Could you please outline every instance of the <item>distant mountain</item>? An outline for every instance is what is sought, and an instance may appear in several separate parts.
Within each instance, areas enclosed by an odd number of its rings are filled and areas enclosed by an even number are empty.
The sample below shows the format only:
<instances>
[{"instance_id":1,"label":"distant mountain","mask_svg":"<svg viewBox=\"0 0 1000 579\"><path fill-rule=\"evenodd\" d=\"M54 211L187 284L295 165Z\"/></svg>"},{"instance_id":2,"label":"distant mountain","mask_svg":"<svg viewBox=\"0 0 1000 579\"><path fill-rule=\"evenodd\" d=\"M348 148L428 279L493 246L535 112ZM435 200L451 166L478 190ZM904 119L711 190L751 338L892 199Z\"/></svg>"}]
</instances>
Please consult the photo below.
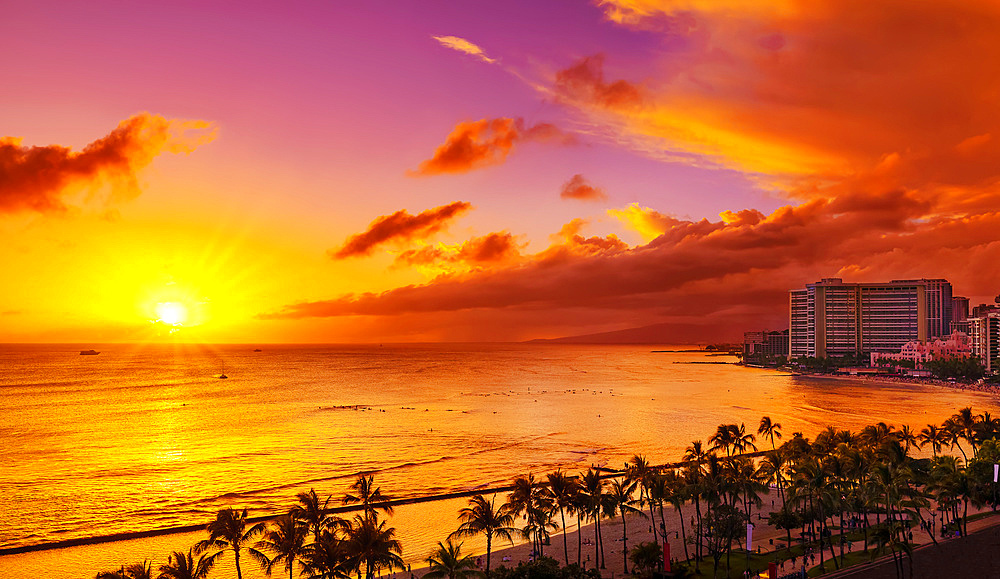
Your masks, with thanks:
<instances>
[{"instance_id":1,"label":"distant mountain","mask_svg":"<svg viewBox=\"0 0 1000 579\"><path fill-rule=\"evenodd\" d=\"M652 325L607 332L547 339L530 340L529 343L560 343L593 344L686 344L724 342L735 342L741 340L742 333L732 328L722 328L712 325L661 323Z\"/></svg>"}]
</instances>

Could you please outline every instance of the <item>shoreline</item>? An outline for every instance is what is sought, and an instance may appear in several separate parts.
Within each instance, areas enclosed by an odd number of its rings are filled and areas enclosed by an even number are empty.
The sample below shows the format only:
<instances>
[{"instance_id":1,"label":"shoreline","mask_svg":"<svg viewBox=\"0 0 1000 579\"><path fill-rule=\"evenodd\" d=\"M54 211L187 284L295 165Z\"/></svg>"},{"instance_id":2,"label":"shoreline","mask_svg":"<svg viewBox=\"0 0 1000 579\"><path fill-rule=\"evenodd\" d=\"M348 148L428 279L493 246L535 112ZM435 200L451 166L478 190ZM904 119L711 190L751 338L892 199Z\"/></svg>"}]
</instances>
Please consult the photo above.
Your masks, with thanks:
<instances>
[{"instance_id":1,"label":"shoreline","mask_svg":"<svg viewBox=\"0 0 1000 579\"><path fill-rule=\"evenodd\" d=\"M792 373L791 376L810 379L825 379L857 382L857 381L908 386L933 386L952 389L996 394L1000 392L1000 385L994 385L987 382L973 383L946 380L938 378L921 378L905 376L865 375L824 374L818 373Z\"/></svg>"}]
</instances>

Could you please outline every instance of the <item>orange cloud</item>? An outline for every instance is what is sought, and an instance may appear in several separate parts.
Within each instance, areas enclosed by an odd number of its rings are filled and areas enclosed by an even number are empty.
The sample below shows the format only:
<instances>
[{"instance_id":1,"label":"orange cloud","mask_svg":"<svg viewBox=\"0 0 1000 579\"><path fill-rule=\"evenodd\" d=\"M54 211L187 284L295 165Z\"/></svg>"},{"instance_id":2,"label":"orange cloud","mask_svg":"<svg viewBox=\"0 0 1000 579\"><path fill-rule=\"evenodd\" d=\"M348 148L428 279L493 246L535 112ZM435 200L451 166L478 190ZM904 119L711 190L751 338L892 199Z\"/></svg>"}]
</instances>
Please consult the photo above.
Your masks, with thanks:
<instances>
[{"instance_id":1,"label":"orange cloud","mask_svg":"<svg viewBox=\"0 0 1000 579\"><path fill-rule=\"evenodd\" d=\"M638 233L644 240L649 241L663 234L674 225L681 222L673 217L665 215L647 207L641 207L636 202L623 209L609 209L607 213L618 220L629 229Z\"/></svg>"},{"instance_id":2,"label":"orange cloud","mask_svg":"<svg viewBox=\"0 0 1000 579\"><path fill-rule=\"evenodd\" d=\"M456 245L439 244L405 251L399 254L394 261L394 266L414 266L433 274L447 274L464 273L485 267L495 267L514 263L521 259L520 249L523 245L518 243L515 237L508 232L494 232L481 237L477 237Z\"/></svg>"},{"instance_id":3,"label":"orange cloud","mask_svg":"<svg viewBox=\"0 0 1000 579\"><path fill-rule=\"evenodd\" d=\"M111 187L113 197L133 197L139 193L135 174L163 152L187 153L215 138L215 130L211 124L203 121L170 120L161 116L142 113L124 120L108 135L91 143L79 152L57 145L24 147L19 138L0 137L0 213L30 210L41 212L62 211L66 209L66 196L81 190L94 191L106 185Z\"/></svg>"},{"instance_id":4,"label":"orange cloud","mask_svg":"<svg viewBox=\"0 0 1000 579\"><path fill-rule=\"evenodd\" d=\"M564 199L573 199L589 201L606 201L608 198L603 189L592 186L582 175L576 174L562 186L560 197Z\"/></svg>"},{"instance_id":5,"label":"orange cloud","mask_svg":"<svg viewBox=\"0 0 1000 579\"><path fill-rule=\"evenodd\" d=\"M900 192L870 200L854 199L833 202L821 199L780 208L766 217L753 209L728 213L723 221L666 219L664 232L649 243L631 249L613 236L587 238L579 234L585 222L577 219L565 225L550 248L512 263L503 262L462 275L437 278L425 284L402 287L382 292L291 304L263 318L293 318L355 315L390 316L490 310L517 311L548 311L547 320L562 319L562 323L584 325L589 319L607 319L603 312L618 312L621 320L633 319L648 323L671 321L677 326L720 323L770 324L780 328L787 313L787 290L838 272L846 278L874 280L908 276L950 278L959 294L992 295L1000 285L1000 271L987 265L1000 257L1000 242L994 233L1000 226L1000 212L968 220L938 218L925 223L921 217L926 209ZM931 270L927 264L947 264ZM540 325L535 331L549 331Z\"/></svg>"},{"instance_id":6,"label":"orange cloud","mask_svg":"<svg viewBox=\"0 0 1000 579\"><path fill-rule=\"evenodd\" d=\"M576 218L563 225L557 234L551 236L553 243L548 249L536 255L536 259L543 260L554 260L568 256L593 255L617 253L627 250L629 246L612 233L604 237L594 236L588 238L581 235L582 230L588 225L588 221L580 218Z\"/></svg>"},{"instance_id":7,"label":"orange cloud","mask_svg":"<svg viewBox=\"0 0 1000 579\"><path fill-rule=\"evenodd\" d=\"M349 257L368 255L379 245L392 241L407 241L425 238L440 231L453 219L472 208L471 204L461 201L423 211L415 216L403 209L389 215L381 216L373 221L364 232L350 236L339 250L328 250L328 254L335 259L341 259Z\"/></svg>"},{"instance_id":8,"label":"orange cloud","mask_svg":"<svg viewBox=\"0 0 1000 579\"><path fill-rule=\"evenodd\" d=\"M965 203L951 186L979 188L997 180L1000 145L993 137L1000 128L1000 118L995 113L1000 46L993 37L1000 26L1000 5L992 2L916 3L890 0L863 5L846 0L761 2L681 0L602 0L605 17L625 27L661 32L667 47L659 59L646 65L653 73L641 80L604 81L601 60L591 57L571 65L551 78L557 96L640 151L690 163L720 165L754 174L765 186L802 198L837 195L841 191L867 187L877 177L884 189L915 189L924 199L945 194L950 202ZM608 98L608 88L623 82L632 88L625 93L641 95L640 106L622 106L622 99ZM886 172L882 160L896 158L895 168Z\"/></svg>"},{"instance_id":9,"label":"orange cloud","mask_svg":"<svg viewBox=\"0 0 1000 579\"><path fill-rule=\"evenodd\" d=\"M488 57L481 47L463 38L452 36L433 36L433 38L443 46L475 57L480 60L487 63L495 63L496 59Z\"/></svg>"},{"instance_id":10,"label":"orange cloud","mask_svg":"<svg viewBox=\"0 0 1000 579\"><path fill-rule=\"evenodd\" d=\"M448 173L462 173L484 167L503 163L516 143L526 141L553 141L565 143L572 142L571 138L552 124L542 123L526 128L522 119L498 118L459 123L448 136L445 143L437 148L432 158L422 162L411 175L434 175Z\"/></svg>"}]
</instances>

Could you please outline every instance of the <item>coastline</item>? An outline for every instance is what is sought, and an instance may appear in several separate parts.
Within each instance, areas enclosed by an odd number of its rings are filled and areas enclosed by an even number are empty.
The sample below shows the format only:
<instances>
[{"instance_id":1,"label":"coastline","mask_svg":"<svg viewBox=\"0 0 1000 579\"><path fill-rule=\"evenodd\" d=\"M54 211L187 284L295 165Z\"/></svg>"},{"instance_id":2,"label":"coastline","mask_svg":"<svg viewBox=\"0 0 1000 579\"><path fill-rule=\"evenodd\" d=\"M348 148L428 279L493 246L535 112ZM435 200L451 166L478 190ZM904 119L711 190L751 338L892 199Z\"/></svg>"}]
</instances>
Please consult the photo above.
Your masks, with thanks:
<instances>
[{"instance_id":1,"label":"coastline","mask_svg":"<svg viewBox=\"0 0 1000 579\"><path fill-rule=\"evenodd\" d=\"M861 374L853 375L814 373L793 373L792 375L797 378L837 380L859 382L857 381L908 386L933 386L961 390L996 394L1000 393L1000 385L996 385L985 382L974 383L958 381L952 381L935 378L925 378Z\"/></svg>"}]
</instances>

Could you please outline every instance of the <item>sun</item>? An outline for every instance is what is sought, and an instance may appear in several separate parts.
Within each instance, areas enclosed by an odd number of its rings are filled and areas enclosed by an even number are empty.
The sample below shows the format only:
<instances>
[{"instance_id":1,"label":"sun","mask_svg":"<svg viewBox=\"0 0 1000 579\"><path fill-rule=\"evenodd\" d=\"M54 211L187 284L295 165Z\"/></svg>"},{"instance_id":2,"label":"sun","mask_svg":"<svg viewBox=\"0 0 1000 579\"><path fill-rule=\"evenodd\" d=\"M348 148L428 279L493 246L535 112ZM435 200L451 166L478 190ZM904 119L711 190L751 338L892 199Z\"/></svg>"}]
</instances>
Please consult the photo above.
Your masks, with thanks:
<instances>
[{"instance_id":1,"label":"sun","mask_svg":"<svg viewBox=\"0 0 1000 579\"><path fill-rule=\"evenodd\" d=\"M177 302L163 302L156 305L155 310L160 322L173 326L181 326L188 320L188 311L184 304Z\"/></svg>"}]
</instances>

